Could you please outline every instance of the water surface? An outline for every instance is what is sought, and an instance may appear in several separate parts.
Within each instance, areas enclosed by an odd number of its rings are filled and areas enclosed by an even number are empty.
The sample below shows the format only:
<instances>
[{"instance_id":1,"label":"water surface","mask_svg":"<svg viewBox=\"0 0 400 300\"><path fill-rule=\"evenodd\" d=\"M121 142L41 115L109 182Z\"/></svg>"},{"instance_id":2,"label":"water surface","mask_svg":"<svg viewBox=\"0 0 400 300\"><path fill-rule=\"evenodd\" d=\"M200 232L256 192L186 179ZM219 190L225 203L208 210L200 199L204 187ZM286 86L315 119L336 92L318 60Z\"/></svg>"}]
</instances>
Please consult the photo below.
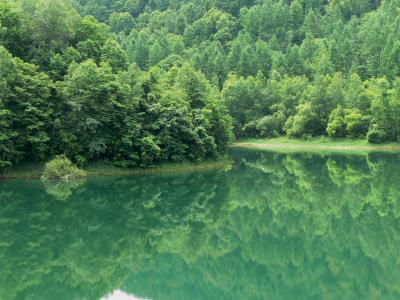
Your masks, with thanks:
<instances>
[{"instance_id":1,"label":"water surface","mask_svg":"<svg viewBox=\"0 0 400 300\"><path fill-rule=\"evenodd\" d=\"M0 182L0 299L248 299L400 299L400 181L399 154L375 153L364 155L291 153L287 154L247 150L235 150L232 154L233 163L230 168L187 174L97 178L63 184L44 184L36 180L27 181L21 180Z\"/></svg>"}]
</instances>

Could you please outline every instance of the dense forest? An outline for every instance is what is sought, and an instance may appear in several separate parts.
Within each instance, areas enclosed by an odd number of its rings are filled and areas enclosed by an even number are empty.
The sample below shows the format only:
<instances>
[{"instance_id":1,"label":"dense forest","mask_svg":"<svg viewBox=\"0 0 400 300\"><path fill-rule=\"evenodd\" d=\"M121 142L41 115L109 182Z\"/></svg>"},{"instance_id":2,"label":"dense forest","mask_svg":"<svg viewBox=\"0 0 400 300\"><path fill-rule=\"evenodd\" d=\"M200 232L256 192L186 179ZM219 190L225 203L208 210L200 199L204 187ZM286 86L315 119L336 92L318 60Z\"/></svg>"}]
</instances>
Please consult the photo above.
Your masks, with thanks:
<instances>
[{"instance_id":1,"label":"dense forest","mask_svg":"<svg viewBox=\"0 0 400 300\"><path fill-rule=\"evenodd\" d=\"M396 0L280 0L183 0L0 0L0 167L24 161L44 161L62 152L79 164L98 159L107 159L121 166L143 166L164 161L198 160L209 157L216 157L225 152L230 138L283 136L306 138L314 136L365 138L374 143L400 140L400 1Z\"/></svg>"}]
</instances>

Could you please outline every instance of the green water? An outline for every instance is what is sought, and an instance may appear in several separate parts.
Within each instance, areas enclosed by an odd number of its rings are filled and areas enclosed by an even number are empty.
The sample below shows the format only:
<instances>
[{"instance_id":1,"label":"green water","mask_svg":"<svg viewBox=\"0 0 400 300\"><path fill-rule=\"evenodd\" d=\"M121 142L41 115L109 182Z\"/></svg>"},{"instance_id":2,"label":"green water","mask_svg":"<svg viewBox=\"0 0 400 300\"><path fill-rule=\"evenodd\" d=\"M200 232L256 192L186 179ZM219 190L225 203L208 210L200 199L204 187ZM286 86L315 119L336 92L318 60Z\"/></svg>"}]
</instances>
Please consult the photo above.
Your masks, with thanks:
<instances>
[{"instance_id":1,"label":"green water","mask_svg":"<svg viewBox=\"0 0 400 300\"><path fill-rule=\"evenodd\" d=\"M345 155L341 154L283 154L236 149L232 154L233 163L231 168L188 174L98 178L64 184L44 184L39 181L0 181L0 299L100 299L117 289L141 299L400 299L400 156L396 154Z\"/></svg>"}]
</instances>

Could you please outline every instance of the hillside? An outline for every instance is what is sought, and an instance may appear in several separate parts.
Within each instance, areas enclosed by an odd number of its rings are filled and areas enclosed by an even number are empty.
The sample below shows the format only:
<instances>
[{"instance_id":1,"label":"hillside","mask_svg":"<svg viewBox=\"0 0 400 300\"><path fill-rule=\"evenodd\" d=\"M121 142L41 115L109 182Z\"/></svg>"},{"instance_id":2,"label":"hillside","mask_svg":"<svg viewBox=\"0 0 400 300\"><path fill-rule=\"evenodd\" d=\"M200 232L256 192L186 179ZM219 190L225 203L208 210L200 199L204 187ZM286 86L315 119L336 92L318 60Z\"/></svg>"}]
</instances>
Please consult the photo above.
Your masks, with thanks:
<instances>
[{"instance_id":1,"label":"hillside","mask_svg":"<svg viewBox=\"0 0 400 300\"><path fill-rule=\"evenodd\" d=\"M110 160L121 166L144 166L166 161L198 160L217 157L224 153L234 133L237 138L278 136L303 137L327 135L331 137L366 138L373 143L398 141L400 136L400 61L399 16L400 1L333 0L239 1L206 0L202 1L79 0L0 0L0 167L24 161L44 161L57 154L64 153L78 163L102 159Z\"/></svg>"}]
</instances>

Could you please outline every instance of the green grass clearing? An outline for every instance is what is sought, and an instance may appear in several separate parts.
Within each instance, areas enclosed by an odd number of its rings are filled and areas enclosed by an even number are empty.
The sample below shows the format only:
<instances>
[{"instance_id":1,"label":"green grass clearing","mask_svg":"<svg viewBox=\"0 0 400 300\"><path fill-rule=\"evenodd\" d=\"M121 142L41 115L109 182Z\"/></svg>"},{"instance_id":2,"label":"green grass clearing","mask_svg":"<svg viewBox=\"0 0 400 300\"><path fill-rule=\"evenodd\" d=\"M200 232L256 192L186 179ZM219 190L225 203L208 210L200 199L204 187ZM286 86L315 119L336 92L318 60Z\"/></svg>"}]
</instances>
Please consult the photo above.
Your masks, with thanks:
<instances>
[{"instance_id":1,"label":"green grass clearing","mask_svg":"<svg viewBox=\"0 0 400 300\"><path fill-rule=\"evenodd\" d=\"M364 139L335 139L324 137L317 137L305 140L303 139L294 139L286 137L276 137L278 138L260 139L245 139L234 142L231 146L233 147L270 150L283 152L294 151L334 151L355 152L384 151L400 151L400 143L394 143L372 144L368 143L368 141Z\"/></svg>"}]
</instances>

